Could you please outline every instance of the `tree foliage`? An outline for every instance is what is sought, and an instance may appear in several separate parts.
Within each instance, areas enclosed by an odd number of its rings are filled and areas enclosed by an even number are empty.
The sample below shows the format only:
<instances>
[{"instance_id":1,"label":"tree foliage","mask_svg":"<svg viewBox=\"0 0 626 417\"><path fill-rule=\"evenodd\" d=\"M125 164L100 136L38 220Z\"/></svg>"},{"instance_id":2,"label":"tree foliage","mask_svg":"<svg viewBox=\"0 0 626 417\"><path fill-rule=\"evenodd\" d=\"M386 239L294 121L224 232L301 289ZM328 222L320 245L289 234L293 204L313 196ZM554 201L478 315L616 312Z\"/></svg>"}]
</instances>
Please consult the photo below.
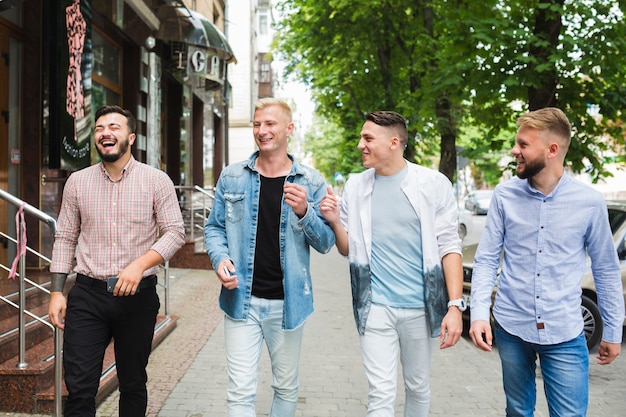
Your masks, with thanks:
<instances>
[{"instance_id":1,"label":"tree foliage","mask_svg":"<svg viewBox=\"0 0 626 417\"><path fill-rule=\"evenodd\" d=\"M604 175L602 159L608 150L624 154L624 133L621 119L626 97L626 59L621 51L626 50L626 28L622 11L625 5L616 0L453 0L281 0L277 6L282 16L277 26L277 54L287 65L286 70L310 86L321 117L339 126L343 138L336 170L350 172L360 160L355 150L365 112L379 110L393 110L407 116L411 141L405 155L408 159L424 163L435 155L439 156L439 169L452 180L455 172L457 143L465 136L468 141L464 146L468 155L475 156L481 151L486 160L492 160L511 144L512 137L503 137L501 131L514 132L516 118L521 112L547 106L558 106L564 110L572 122L576 134L567 161L575 171L587 170L595 178ZM467 139L469 125L474 134Z\"/></svg>"}]
</instances>

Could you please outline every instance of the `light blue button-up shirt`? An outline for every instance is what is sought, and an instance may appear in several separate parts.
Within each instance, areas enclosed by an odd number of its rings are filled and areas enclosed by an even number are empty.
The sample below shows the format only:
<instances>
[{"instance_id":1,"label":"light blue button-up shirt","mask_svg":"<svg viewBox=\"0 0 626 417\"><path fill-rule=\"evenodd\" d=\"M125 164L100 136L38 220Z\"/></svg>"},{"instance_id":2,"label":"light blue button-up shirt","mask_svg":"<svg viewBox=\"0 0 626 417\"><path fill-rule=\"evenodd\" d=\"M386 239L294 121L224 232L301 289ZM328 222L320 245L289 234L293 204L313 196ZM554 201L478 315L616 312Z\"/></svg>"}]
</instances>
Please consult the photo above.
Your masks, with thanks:
<instances>
[{"instance_id":1,"label":"light blue button-up shirt","mask_svg":"<svg viewBox=\"0 0 626 417\"><path fill-rule=\"evenodd\" d=\"M547 196L530 186L527 180L515 178L496 187L487 216L486 225L477 249L472 277L471 320L489 320L492 290L495 283L502 250L504 250L502 265L493 312L494 317L506 331L528 342L545 345L566 342L576 337L584 330L581 312L582 277L587 268L587 253L590 259L601 313L604 322L603 341L621 344L624 316L624 303L619 262L612 238L606 204L600 193L564 174L553 191Z\"/></svg>"}]
</instances>

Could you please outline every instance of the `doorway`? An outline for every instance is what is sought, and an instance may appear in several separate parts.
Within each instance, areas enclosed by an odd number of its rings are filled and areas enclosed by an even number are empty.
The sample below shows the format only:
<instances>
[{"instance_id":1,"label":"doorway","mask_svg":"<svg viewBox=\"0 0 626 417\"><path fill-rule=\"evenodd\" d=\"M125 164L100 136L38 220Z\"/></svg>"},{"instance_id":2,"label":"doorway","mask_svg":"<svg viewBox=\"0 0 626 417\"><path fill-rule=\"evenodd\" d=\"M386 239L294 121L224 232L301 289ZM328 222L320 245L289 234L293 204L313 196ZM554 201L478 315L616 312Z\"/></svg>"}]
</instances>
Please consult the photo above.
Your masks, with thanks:
<instances>
[{"instance_id":1,"label":"doorway","mask_svg":"<svg viewBox=\"0 0 626 417\"><path fill-rule=\"evenodd\" d=\"M10 40L9 31L4 25L0 24L0 66L2 69L0 71L0 145L0 189L8 192L8 171L9 149L8 127L9 121L9 58ZM0 199L0 231L8 234L8 203ZM4 237L0 235L0 264L4 265L8 264L7 254L8 240ZM6 272L0 271L0 278L6 278Z\"/></svg>"}]
</instances>

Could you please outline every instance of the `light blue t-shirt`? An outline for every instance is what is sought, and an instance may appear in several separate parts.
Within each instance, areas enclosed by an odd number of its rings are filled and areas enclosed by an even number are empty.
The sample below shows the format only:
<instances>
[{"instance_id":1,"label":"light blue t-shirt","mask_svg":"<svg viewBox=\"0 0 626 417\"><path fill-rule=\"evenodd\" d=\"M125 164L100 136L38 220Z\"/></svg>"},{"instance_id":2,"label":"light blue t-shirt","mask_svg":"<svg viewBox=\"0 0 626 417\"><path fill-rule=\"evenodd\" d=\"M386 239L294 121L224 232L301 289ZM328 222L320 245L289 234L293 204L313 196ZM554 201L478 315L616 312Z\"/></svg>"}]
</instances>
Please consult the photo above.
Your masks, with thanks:
<instances>
[{"instance_id":1,"label":"light blue t-shirt","mask_svg":"<svg viewBox=\"0 0 626 417\"><path fill-rule=\"evenodd\" d=\"M376 175L372 198L372 233L371 274L372 302L389 306L401 308L425 308L424 299L423 276L423 258L420 219L400 187L409 170L406 166L402 171L392 176L382 176Z\"/></svg>"}]
</instances>

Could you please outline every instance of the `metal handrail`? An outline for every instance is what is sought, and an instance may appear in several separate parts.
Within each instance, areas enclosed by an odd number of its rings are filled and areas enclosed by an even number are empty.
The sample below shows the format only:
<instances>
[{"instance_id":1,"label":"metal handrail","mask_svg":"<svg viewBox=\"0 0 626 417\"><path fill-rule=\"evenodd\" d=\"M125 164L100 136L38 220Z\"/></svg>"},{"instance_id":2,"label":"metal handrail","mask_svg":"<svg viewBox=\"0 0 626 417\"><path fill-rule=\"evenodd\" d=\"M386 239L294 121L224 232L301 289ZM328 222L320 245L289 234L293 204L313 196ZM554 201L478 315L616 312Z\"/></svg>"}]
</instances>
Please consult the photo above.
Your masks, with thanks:
<instances>
[{"instance_id":1,"label":"metal handrail","mask_svg":"<svg viewBox=\"0 0 626 417\"><path fill-rule=\"evenodd\" d=\"M194 242L196 241L196 229L203 229L204 225L196 226L196 216L199 216L202 222L206 222L211 208L211 204L214 200L215 197L212 188L203 188L197 185L193 186L186 186L180 185L175 187L180 193L180 202L181 210L188 210L190 223L189 228L189 241ZM194 193L200 197L201 198L194 198Z\"/></svg>"},{"instance_id":2,"label":"metal handrail","mask_svg":"<svg viewBox=\"0 0 626 417\"><path fill-rule=\"evenodd\" d=\"M19 260L19 272L15 273L19 281L19 304L15 303L0 294L0 300L19 310L19 349L18 368L23 369L28 366L25 360L25 345L26 327L25 316L28 316L50 328L53 332L55 365L54 380L54 417L62 417L62 377L63 373L62 366L62 331L43 318L25 309L26 302L25 292L25 282L49 295L50 290L27 278L25 274L25 254L21 254ZM1 189L0 190L0 198L17 207L22 207L23 211L34 216L40 221L47 224L53 237L56 233L56 220L38 209ZM169 300L170 274L169 261L160 267L164 270L164 281L161 285L164 289L164 314L169 315ZM22 226L20 223L16 239L0 231L1 236L17 245L21 244L19 238L22 234ZM51 264L51 259L27 246L26 251ZM5 266L0 264L0 269L11 271Z\"/></svg>"},{"instance_id":3,"label":"metal handrail","mask_svg":"<svg viewBox=\"0 0 626 417\"><path fill-rule=\"evenodd\" d=\"M27 281L32 285L32 281L26 279L25 272L26 264L25 259L26 253L21 253L19 261L19 273L15 276L19 277L19 306L4 297L0 297L1 300L6 302L19 310L19 351L18 368L23 369L27 366L25 359L26 341L25 343L26 331L26 327L25 316L27 315L43 323L52 329L54 340L55 368L54 387L54 413L55 417L60 417L62 413L62 342L61 331L46 321L26 310L25 284ZM23 211L33 216L48 226L53 237L56 233L56 220L52 217L0 188L0 197L15 207L21 207ZM22 234L22 224L19 224L19 230L16 231L17 235L17 239L10 239L19 245ZM36 284L37 288L49 294L50 291Z\"/></svg>"}]
</instances>

